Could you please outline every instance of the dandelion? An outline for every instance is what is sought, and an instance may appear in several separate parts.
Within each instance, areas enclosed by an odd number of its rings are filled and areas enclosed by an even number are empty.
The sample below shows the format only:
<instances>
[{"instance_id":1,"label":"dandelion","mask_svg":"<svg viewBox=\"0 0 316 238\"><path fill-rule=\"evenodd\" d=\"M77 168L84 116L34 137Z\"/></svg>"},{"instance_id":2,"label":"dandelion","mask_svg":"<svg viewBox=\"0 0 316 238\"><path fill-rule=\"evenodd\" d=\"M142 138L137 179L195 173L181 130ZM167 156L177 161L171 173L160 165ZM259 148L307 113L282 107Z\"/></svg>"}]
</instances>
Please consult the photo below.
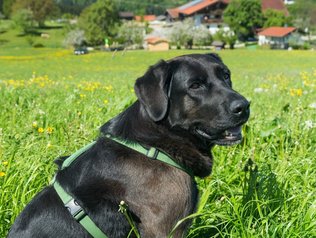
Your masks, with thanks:
<instances>
[{"instance_id":1,"label":"dandelion","mask_svg":"<svg viewBox=\"0 0 316 238\"><path fill-rule=\"evenodd\" d=\"M41 133L45 132L44 131L44 128L40 127L39 129L38 127L38 132Z\"/></svg>"},{"instance_id":2,"label":"dandelion","mask_svg":"<svg viewBox=\"0 0 316 238\"><path fill-rule=\"evenodd\" d=\"M8 161L4 161L1 163L5 166L9 165L8 164Z\"/></svg>"},{"instance_id":3,"label":"dandelion","mask_svg":"<svg viewBox=\"0 0 316 238\"><path fill-rule=\"evenodd\" d=\"M53 130L53 128L51 127L50 127L46 128L47 135L48 134L52 134Z\"/></svg>"},{"instance_id":4,"label":"dandelion","mask_svg":"<svg viewBox=\"0 0 316 238\"><path fill-rule=\"evenodd\" d=\"M290 89L290 95L293 96L302 96L303 92L303 90L301 89Z\"/></svg>"},{"instance_id":5,"label":"dandelion","mask_svg":"<svg viewBox=\"0 0 316 238\"><path fill-rule=\"evenodd\" d=\"M0 177L3 177L7 174L5 172L0 171Z\"/></svg>"},{"instance_id":6,"label":"dandelion","mask_svg":"<svg viewBox=\"0 0 316 238\"><path fill-rule=\"evenodd\" d=\"M106 99L103 101L105 105L106 105L110 102Z\"/></svg>"}]
</instances>

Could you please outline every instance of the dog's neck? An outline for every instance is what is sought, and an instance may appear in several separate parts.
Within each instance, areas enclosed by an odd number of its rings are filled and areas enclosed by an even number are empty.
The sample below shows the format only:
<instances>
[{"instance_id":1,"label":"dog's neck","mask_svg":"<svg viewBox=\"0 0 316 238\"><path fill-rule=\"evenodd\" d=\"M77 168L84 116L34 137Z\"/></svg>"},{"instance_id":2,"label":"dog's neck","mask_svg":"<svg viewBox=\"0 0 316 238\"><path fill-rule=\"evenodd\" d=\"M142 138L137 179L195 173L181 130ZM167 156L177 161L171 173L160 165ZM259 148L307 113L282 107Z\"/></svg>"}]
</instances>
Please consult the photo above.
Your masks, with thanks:
<instances>
[{"instance_id":1,"label":"dog's neck","mask_svg":"<svg viewBox=\"0 0 316 238\"><path fill-rule=\"evenodd\" d=\"M184 131L178 132L169 127L167 119L157 123L151 120L146 112L139 102L138 100L123 112L105 124L101 128L101 133L106 134L108 133L114 136L124 139L137 142L150 147L154 147L163 151L170 155L175 162L193 171L195 176L204 177L211 173L212 165L212 159L211 148L207 147L207 145L193 137L189 132Z\"/></svg>"}]
</instances>

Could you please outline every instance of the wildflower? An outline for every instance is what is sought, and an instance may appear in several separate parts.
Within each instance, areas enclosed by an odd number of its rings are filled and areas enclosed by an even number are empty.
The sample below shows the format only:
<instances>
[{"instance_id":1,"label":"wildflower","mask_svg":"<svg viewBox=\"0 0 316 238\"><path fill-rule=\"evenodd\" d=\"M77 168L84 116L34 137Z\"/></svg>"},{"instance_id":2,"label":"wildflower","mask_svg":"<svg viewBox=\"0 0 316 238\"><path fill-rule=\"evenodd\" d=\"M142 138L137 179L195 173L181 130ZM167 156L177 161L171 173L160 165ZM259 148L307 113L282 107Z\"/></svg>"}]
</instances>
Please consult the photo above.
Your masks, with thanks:
<instances>
[{"instance_id":1,"label":"wildflower","mask_svg":"<svg viewBox=\"0 0 316 238\"><path fill-rule=\"evenodd\" d=\"M255 88L254 91L256 93L260 93L268 91L266 90L268 89L260 88Z\"/></svg>"},{"instance_id":2,"label":"wildflower","mask_svg":"<svg viewBox=\"0 0 316 238\"><path fill-rule=\"evenodd\" d=\"M86 95L84 94L80 94L80 98L86 98Z\"/></svg>"},{"instance_id":3,"label":"wildflower","mask_svg":"<svg viewBox=\"0 0 316 238\"><path fill-rule=\"evenodd\" d=\"M40 127L39 129L38 127L38 132L41 133L45 132L44 131L44 128Z\"/></svg>"},{"instance_id":4,"label":"wildflower","mask_svg":"<svg viewBox=\"0 0 316 238\"><path fill-rule=\"evenodd\" d=\"M105 105L109 103L110 102L106 99L103 101Z\"/></svg>"},{"instance_id":5,"label":"wildflower","mask_svg":"<svg viewBox=\"0 0 316 238\"><path fill-rule=\"evenodd\" d=\"M316 102L314 102L310 104L309 107L310 108L316 109Z\"/></svg>"},{"instance_id":6,"label":"wildflower","mask_svg":"<svg viewBox=\"0 0 316 238\"><path fill-rule=\"evenodd\" d=\"M303 90L301 89L290 89L290 95L293 96L302 96L303 92Z\"/></svg>"},{"instance_id":7,"label":"wildflower","mask_svg":"<svg viewBox=\"0 0 316 238\"><path fill-rule=\"evenodd\" d=\"M1 163L5 166L9 165L8 164L8 161L4 161Z\"/></svg>"},{"instance_id":8,"label":"wildflower","mask_svg":"<svg viewBox=\"0 0 316 238\"><path fill-rule=\"evenodd\" d=\"M7 174L5 172L0 171L0 177L3 177Z\"/></svg>"},{"instance_id":9,"label":"wildflower","mask_svg":"<svg viewBox=\"0 0 316 238\"><path fill-rule=\"evenodd\" d=\"M105 89L110 92L110 91L114 90L113 89L112 85L108 85L110 86L105 86Z\"/></svg>"},{"instance_id":10,"label":"wildflower","mask_svg":"<svg viewBox=\"0 0 316 238\"><path fill-rule=\"evenodd\" d=\"M53 128L51 127L50 127L46 128L47 135L48 134L52 134L53 130Z\"/></svg>"},{"instance_id":11,"label":"wildflower","mask_svg":"<svg viewBox=\"0 0 316 238\"><path fill-rule=\"evenodd\" d=\"M38 125L37 121L33 121L32 126L33 128L37 128L38 126Z\"/></svg>"},{"instance_id":12,"label":"wildflower","mask_svg":"<svg viewBox=\"0 0 316 238\"><path fill-rule=\"evenodd\" d=\"M313 123L313 121L309 120L305 121L304 124L306 129L311 129L315 127L316 125L315 126L316 123Z\"/></svg>"}]
</instances>

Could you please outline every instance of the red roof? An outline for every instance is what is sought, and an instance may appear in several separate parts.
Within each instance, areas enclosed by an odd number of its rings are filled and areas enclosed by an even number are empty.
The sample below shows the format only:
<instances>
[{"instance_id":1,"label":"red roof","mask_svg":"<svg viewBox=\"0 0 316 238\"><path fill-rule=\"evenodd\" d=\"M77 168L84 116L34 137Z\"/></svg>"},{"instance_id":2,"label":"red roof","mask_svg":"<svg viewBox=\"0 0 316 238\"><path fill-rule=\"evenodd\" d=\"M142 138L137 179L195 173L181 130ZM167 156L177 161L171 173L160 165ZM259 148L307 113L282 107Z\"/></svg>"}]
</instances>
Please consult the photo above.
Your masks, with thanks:
<instances>
[{"instance_id":1,"label":"red roof","mask_svg":"<svg viewBox=\"0 0 316 238\"><path fill-rule=\"evenodd\" d=\"M258 35L268 36L277 37L283 37L291 33L297 29L294 27L270 27L258 33Z\"/></svg>"},{"instance_id":2,"label":"red roof","mask_svg":"<svg viewBox=\"0 0 316 238\"><path fill-rule=\"evenodd\" d=\"M170 42L167 40L162 38L156 37L149 37L151 38L147 38L146 40L148 44L157 44L161 42Z\"/></svg>"},{"instance_id":3,"label":"red roof","mask_svg":"<svg viewBox=\"0 0 316 238\"><path fill-rule=\"evenodd\" d=\"M287 9L285 5L283 0L262 0L261 7L262 5L262 10L265 11L269 9L278 10L278 11L282 11L287 15L289 14Z\"/></svg>"},{"instance_id":4,"label":"red roof","mask_svg":"<svg viewBox=\"0 0 316 238\"><path fill-rule=\"evenodd\" d=\"M222 3L228 4L229 2L229 0L201 0L199 1L192 1L189 3L181 6L177 8L169 9L167 9L167 11L170 15L172 18L176 18L180 15L178 14L181 13L187 15L191 15L207 7L219 2L224 2Z\"/></svg>"},{"instance_id":5,"label":"red roof","mask_svg":"<svg viewBox=\"0 0 316 238\"><path fill-rule=\"evenodd\" d=\"M146 21L152 21L156 20L156 16L154 15L145 15L143 16L135 16L135 20L138 21L143 21L141 20Z\"/></svg>"}]
</instances>

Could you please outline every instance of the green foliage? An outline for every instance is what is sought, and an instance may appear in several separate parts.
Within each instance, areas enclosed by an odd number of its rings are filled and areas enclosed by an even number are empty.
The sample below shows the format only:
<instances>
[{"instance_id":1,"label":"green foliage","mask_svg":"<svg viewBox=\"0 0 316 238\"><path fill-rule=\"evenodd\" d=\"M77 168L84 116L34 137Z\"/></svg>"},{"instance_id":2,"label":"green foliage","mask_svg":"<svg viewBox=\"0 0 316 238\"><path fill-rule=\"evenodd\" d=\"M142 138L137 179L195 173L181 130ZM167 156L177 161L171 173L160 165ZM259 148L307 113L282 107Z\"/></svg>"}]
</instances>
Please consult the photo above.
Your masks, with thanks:
<instances>
[{"instance_id":1,"label":"green foliage","mask_svg":"<svg viewBox=\"0 0 316 238\"><path fill-rule=\"evenodd\" d=\"M234 49L234 46L237 40L237 36L234 32L230 31L225 31L221 29L219 30L218 30L214 36L213 36L215 40L221 41L229 45L230 49Z\"/></svg>"},{"instance_id":2,"label":"green foliage","mask_svg":"<svg viewBox=\"0 0 316 238\"><path fill-rule=\"evenodd\" d=\"M179 48L182 46L187 46L190 42L194 42L193 41L192 31L195 25L193 19L189 18L188 18L181 22L176 22L173 26L170 32L169 39L170 37L171 42Z\"/></svg>"},{"instance_id":3,"label":"green foliage","mask_svg":"<svg viewBox=\"0 0 316 238\"><path fill-rule=\"evenodd\" d=\"M143 15L149 14L162 15L164 14L166 9L171 8L179 7L179 6L188 2L187 0L172 0L174 1L166 0L149 0L145 1L141 0L126 1L118 0L114 0L118 7L119 11L130 11L134 13L134 14Z\"/></svg>"},{"instance_id":4,"label":"green foliage","mask_svg":"<svg viewBox=\"0 0 316 238\"><path fill-rule=\"evenodd\" d=\"M289 10L290 12L292 17L294 18L295 26L299 28L303 31L307 28L310 30L316 30L316 0L296 0L293 4L289 6Z\"/></svg>"},{"instance_id":5,"label":"green foliage","mask_svg":"<svg viewBox=\"0 0 316 238\"><path fill-rule=\"evenodd\" d=\"M13 14L12 19L14 21L15 25L22 34L24 34L28 33L32 31L34 27L34 18L33 13L31 10L27 9L20 9Z\"/></svg>"},{"instance_id":6,"label":"green foliage","mask_svg":"<svg viewBox=\"0 0 316 238\"><path fill-rule=\"evenodd\" d=\"M291 17L286 16L283 12L272 9L269 9L264 12L264 27L281 26L291 26L292 24L291 19L292 21Z\"/></svg>"},{"instance_id":7,"label":"green foliage","mask_svg":"<svg viewBox=\"0 0 316 238\"><path fill-rule=\"evenodd\" d=\"M3 13L5 16L5 17L9 18L12 12L12 5L14 4L15 0L3 0L2 9Z\"/></svg>"},{"instance_id":8,"label":"green foliage","mask_svg":"<svg viewBox=\"0 0 316 238\"><path fill-rule=\"evenodd\" d=\"M79 20L79 27L85 31L85 35L88 43L92 45L102 44L106 37L112 37L115 35L119 22L118 13L115 4L110 0L99 0L87 8L81 13Z\"/></svg>"},{"instance_id":9,"label":"green foliage","mask_svg":"<svg viewBox=\"0 0 316 238\"><path fill-rule=\"evenodd\" d=\"M75 15L80 15L83 9L96 2L96 0L55 0L55 1L61 10L62 13L69 13Z\"/></svg>"},{"instance_id":10,"label":"green foliage","mask_svg":"<svg viewBox=\"0 0 316 238\"><path fill-rule=\"evenodd\" d=\"M53 0L16 0L12 7L14 13L22 9L28 9L32 11L33 13L34 19L37 23L38 21L39 26L44 26L44 23L47 18L47 17L51 16L57 12L58 10L56 5Z\"/></svg>"},{"instance_id":11,"label":"green foliage","mask_svg":"<svg viewBox=\"0 0 316 238\"><path fill-rule=\"evenodd\" d=\"M71 31L66 35L66 37L64 41L64 45L67 47L77 47L83 45L83 44L85 40L84 31L79 29L75 29Z\"/></svg>"},{"instance_id":12,"label":"green foliage","mask_svg":"<svg viewBox=\"0 0 316 238\"><path fill-rule=\"evenodd\" d=\"M228 24L233 31L237 34L240 40L246 40L250 37L254 37L256 28L263 26L263 16L261 8L261 1L257 0L232 0L227 7L224 12L224 22Z\"/></svg>"},{"instance_id":13,"label":"green foliage","mask_svg":"<svg viewBox=\"0 0 316 238\"><path fill-rule=\"evenodd\" d=\"M127 22L123 22L123 23L118 30L118 33L116 37L120 43L121 43L127 46L130 45L137 45L138 47L142 47L144 40L144 36L145 26L136 22L132 21L125 21Z\"/></svg>"}]
</instances>

